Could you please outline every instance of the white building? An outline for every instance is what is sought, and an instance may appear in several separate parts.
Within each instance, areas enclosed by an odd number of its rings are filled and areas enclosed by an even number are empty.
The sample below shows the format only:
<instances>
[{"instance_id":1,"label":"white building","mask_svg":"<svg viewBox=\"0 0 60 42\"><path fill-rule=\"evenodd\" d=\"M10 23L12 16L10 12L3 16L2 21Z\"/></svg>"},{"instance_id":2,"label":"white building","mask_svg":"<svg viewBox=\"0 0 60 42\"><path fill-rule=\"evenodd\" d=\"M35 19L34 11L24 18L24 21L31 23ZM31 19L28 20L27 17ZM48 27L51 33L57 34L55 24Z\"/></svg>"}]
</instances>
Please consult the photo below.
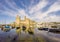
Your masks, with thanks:
<instances>
[{"instance_id":1,"label":"white building","mask_svg":"<svg viewBox=\"0 0 60 42\"><path fill-rule=\"evenodd\" d=\"M59 24L55 22L39 22L38 24L37 22L37 27L40 28L40 27L47 28L60 28L60 24Z\"/></svg>"}]
</instances>

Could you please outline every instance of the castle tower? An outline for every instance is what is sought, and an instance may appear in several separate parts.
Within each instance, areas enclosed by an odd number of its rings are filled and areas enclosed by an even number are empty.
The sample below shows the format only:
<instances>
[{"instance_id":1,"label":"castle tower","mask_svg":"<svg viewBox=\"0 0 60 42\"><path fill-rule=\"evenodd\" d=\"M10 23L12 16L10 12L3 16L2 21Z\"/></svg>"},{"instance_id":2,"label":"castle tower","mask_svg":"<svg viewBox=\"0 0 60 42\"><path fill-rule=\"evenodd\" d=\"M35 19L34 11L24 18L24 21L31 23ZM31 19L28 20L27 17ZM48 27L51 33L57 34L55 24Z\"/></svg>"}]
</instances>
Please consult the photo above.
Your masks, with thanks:
<instances>
[{"instance_id":1,"label":"castle tower","mask_svg":"<svg viewBox=\"0 0 60 42\"><path fill-rule=\"evenodd\" d=\"M15 20L16 26L17 27L21 26L20 25L20 16L18 14L16 17L16 22Z\"/></svg>"}]
</instances>

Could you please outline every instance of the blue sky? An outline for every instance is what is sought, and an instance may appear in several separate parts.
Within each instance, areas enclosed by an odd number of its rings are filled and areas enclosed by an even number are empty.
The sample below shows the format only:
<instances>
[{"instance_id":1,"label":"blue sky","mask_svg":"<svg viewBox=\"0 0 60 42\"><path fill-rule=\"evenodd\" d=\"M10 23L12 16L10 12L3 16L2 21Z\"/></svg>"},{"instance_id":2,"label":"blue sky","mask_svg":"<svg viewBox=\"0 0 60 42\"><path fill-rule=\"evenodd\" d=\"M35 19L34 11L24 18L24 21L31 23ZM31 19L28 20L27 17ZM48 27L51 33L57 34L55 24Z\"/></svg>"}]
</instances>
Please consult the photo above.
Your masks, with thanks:
<instances>
[{"instance_id":1,"label":"blue sky","mask_svg":"<svg viewBox=\"0 0 60 42\"><path fill-rule=\"evenodd\" d=\"M22 17L22 19L25 15L28 19L29 18L32 20L39 22L60 22L59 18L60 20L60 0L0 0L0 23L5 23L6 20L6 23L10 23L14 21L15 21L16 14L17 15L18 15Z\"/></svg>"}]
</instances>

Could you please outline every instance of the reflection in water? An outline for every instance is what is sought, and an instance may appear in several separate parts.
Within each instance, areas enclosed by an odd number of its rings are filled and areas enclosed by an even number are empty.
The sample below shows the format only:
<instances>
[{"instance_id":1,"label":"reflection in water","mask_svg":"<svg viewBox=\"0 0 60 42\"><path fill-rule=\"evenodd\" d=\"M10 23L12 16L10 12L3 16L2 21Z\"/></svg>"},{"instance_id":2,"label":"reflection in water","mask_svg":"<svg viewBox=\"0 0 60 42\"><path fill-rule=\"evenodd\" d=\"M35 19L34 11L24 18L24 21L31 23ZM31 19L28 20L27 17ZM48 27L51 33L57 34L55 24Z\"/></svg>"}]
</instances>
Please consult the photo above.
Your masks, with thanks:
<instances>
[{"instance_id":1,"label":"reflection in water","mask_svg":"<svg viewBox=\"0 0 60 42\"><path fill-rule=\"evenodd\" d=\"M11 29L7 29L3 28L5 29L1 28L1 30L5 32L9 32L10 30Z\"/></svg>"},{"instance_id":2,"label":"reflection in water","mask_svg":"<svg viewBox=\"0 0 60 42\"><path fill-rule=\"evenodd\" d=\"M30 28L29 27L28 32L29 34L33 35L34 34L34 30Z\"/></svg>"},{"instance_id":3,"label":"reflection in water","mask_svg":"<svg viewBox=\"0 0 60 42\"><path fill-rule=\"evenodd\" d=\"M19 27L17 27L16 30L17 35L21 34L21 28Z\"/></svg>"},{"instance_id":4,"label":"reflection in water","mask_svg":"<svg viewBox=\"0 0 60 42\"><path fill-rule=\"evenodd\" d=\"M20 29L20 27L16 27L16 29Z\"/></svg>"},{"instance_id":5,"label":"reflection in water","mask_svg":"<svg viewBox=\"0 0 60 42\"><path fill-rule=\"evenodd\" d=\"M0 28L0 42L11 42L9 41L14 40L12 39L17 36L16 35L15 29L13 29L9 31L5 32L7 31L2 31Z\"/></svg>"},{"instance_id":6,"label":"reflection in water","mask_svg":"<svg viewBox=\"0 0 60 42\"><path fill-rule=\"evenodd\" d=\"M38 30L39 29L35 29L34 31L30 29L28 30L30 31L26 31L29 33L25 33L24 31L21 31L21 29L15 29L17 28L13 29L12 29L8 32L2 32L0 29L0 39L4 41L2 42L5 42L7 39L7 42L19 42L17 41L21 42L19 41L26 42L24 41L29 42L34 42L40 40L38 41L40 42L42 40L40 36L41 35L37 36L39 34L41 34L41 32L44 34L45 31L43 31L43 32ZM50 34L48 35L53 35L53 36L57 34L47 33L49 34L45 34L47 35ZM38 39L37 40L37 38L38 38ZM6 40L5 41L5 39L6 39ZM34 40L35 40L36 41L34 41ZM0 42L1 42L1 41L0 40Z\"/></svg>"},{"instance_id":7,"label":"reflection in water","mask_svg":"<svg viewBox=\"0 0 60 42\"><path fill-rule=\"evenodd\" d=\"M30 31L27 32L32 35L34 34L34 32Z\"/></svg>"},{"instance_id":8,"label":"reflection in water","mask_svg":"<svg viewBox=\"0 0 60 42\"><path fill-rule=\"evenodd\" d=\"M22 26L22 30L25 31L26 29L26 27L24 26Z\"/></svg>"},{"instance_id":9,"label":"reflection in water","mask_svg":"<svg viewBox=\"0 0 60 42\"><path fill-rule=\"evenodd\" d=\"M3 31L8 32L10 31L10 29L6 29Z\"/></svg>"}]
</instances>

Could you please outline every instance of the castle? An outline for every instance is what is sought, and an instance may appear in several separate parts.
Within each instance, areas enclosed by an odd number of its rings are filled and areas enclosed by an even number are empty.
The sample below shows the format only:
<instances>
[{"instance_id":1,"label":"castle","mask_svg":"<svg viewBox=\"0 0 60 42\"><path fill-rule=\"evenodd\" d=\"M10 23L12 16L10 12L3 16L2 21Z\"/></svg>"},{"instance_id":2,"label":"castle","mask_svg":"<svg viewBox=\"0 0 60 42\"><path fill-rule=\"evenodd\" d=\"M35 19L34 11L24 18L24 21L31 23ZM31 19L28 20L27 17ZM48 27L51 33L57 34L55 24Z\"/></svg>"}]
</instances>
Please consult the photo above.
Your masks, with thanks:
<instances>
[{"instance_id":1,"label":"castle","mask_svg":"<svg viewBox=\"0 0 60 42\"><path fill-rule=\"evenodd\" d=\"M33 30L34 27L35 29L36 23L37 22L30 20L28 17L27 19L25 15L24 20L21 20L20 16L18 15L17 14L15 22L12 23L11 26L14 27L18 28L19 26L20 30L21 30L25 28L26 30L24 31L28 31L29 29Z\"/></svg>"}]
</instances>

